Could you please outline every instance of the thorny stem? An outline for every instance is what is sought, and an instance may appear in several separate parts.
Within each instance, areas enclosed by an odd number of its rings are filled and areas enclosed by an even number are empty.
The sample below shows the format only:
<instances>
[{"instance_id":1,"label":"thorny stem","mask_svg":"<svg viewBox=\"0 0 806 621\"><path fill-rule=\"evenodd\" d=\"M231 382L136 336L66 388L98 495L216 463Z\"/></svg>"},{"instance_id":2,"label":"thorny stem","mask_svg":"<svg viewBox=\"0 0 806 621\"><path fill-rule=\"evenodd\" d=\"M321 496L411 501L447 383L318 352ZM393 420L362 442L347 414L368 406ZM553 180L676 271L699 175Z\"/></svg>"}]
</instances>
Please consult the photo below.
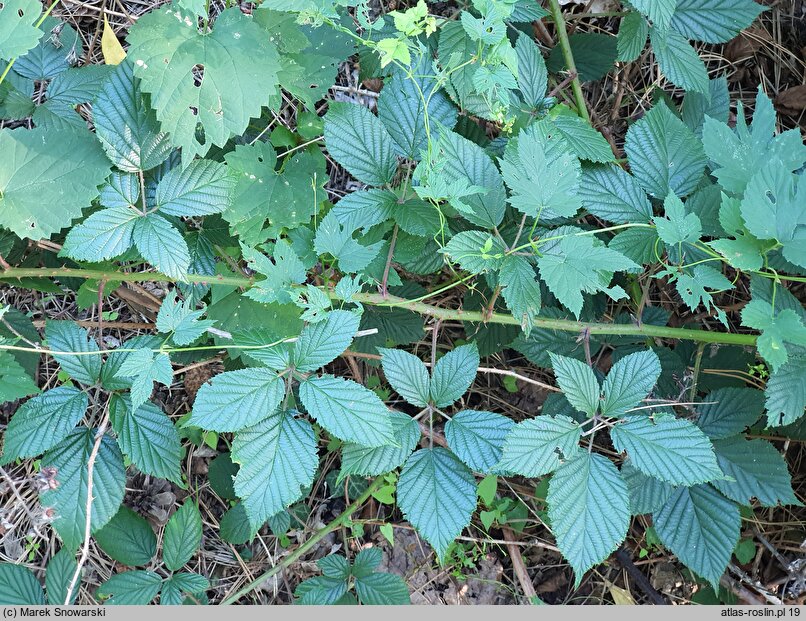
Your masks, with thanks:
<instances>
[{"instance_id":1,"label":"thorny stem","mask_svg":"<svg viewBox=\"0 0 806 621\"><path fill-rule=\"evenodd\" d=\"M574 59L566 29L565 21L560 7L559 0L549 0L549 7L554 24L557 32L558 42L564 57L566 68L569 73L575 76L571 83L573 93L577 108L578 115L590 124L590 119Z\"/></svg>"},{"instance_id":2,"label":"thorny stem","mask_svg":"<svg viewBox=\"0 0 806 621\"><path fill-rule=\"evenodd\" d=\"M592 335L630 335L740 346L755 346L757 337L753 334L740 334L661 326L578 321L536 317L533 322L535 328L563 331L579 334L586 328ZM476 323L489 323L520 326L521 322L510 314L494 313L486 318L483 312L439 307L416 300L411 300L392 295L384 297L376 293L355 293L351 300L376 307L401 308L438 319ZM156 272L136 272L132 273L76 268L12 268L0 272L0 279L6 280L30 277L69 277L116 282L175 282L175 279ZM236 276L187 274L185 281L192 283L205 283L213 285L226 285L247 288L254 284L254 278ZM323 291L333 300L341 299L334 290L323 287ZM14 349L14 346L0 346L4 349ZM439 289L429 295L434 295L443 289ZM237 346L243 350L249 346Z\"/></svg>"},{"instance_id":3,"label":"thorny stem","mask_svg":"<svg viewBox=\"0 0 806 621\"><path fill-rule=\"evenodd\" d=\"M230 605L236 602L245 595L257 589L267 580L292 565L315 546L330 533L350 523L352 514L359 510L372 494L380 488L384 482L382 477L378 477L371 483L367 489L336 518L314 534L304 543L278 563L259 576L254 580L223 600L220 605Z\"/></svg>"},{"instance_id":4,"label":"thorny stem","mask_svg":"<svg viewBox=\"0 0 806 621\"><path fill-rule=\"evenodd\" d=\"M70 605L71 600L82 569L88 558L91 535L91 523L93 495L93 483L94 467L109 420L110 411L108 402L105 407L103 418L97 430L94 444L88 459L87 470L87 497L85 509L86 513L84 536L84 541L82 547L81 554L67 589L64 605Z\"/></svg>"}]
</instances>

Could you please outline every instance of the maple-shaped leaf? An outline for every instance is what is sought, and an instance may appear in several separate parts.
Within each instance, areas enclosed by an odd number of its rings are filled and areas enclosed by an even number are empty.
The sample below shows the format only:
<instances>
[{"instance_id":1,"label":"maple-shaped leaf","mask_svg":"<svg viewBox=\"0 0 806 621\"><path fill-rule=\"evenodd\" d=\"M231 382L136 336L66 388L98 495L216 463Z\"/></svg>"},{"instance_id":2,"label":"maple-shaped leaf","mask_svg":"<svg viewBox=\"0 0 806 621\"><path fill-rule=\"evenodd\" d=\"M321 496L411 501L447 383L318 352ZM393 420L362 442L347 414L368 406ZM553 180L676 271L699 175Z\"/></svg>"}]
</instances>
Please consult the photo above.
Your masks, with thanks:
<instances>
[{"instance_id":1,"label":"maple-shaped leaf","mask_svg":"<svg viewBox=\"0 0 806 621\"><path fill-rule=\"evenodd\" d=\"M196 155L205 155L213 145L222 146L233 136L242 134L246 129L250 118L260 116L260 110L278 90L279 55L263 29L237 8L226 9L217 18L211 30L200 33L196 16L178 7L171 5L153 11L142 17L130 31L128 56L134 64L135 75L141 80L141 90L150 94L152 103L163 130L169 133L175 145L182 148L183 161L187 163ZM204 131L201 137L197 132L197 128Z\"/></svg>"}]
</instances>

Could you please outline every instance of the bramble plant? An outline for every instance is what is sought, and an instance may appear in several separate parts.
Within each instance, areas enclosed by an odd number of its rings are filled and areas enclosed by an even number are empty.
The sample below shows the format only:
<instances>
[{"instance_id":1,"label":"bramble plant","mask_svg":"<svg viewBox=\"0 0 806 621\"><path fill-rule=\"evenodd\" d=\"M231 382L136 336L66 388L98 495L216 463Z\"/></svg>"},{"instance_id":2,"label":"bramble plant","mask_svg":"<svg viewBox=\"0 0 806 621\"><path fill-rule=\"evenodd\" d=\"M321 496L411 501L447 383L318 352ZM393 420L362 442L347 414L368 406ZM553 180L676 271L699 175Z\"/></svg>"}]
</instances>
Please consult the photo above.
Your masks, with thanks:
<instances>
[{"instance_id":1,"label":"bramble plant","mask_svg":"<svg viewBox=\"0 0 806 621\"><path fill-rule=\"evenodd\" d=\"M487 530L503 523L514 505L496 500L495 476L548 480L545 518L579 585L586 571L605 561L625 540L633 516L649 514L660 543L716 589L740 537L742 506L798 504L785 460L766 435L786 436L806 408L806 310L787 286L806 281L806 148L797 129L778 133L772 101L759 89L751 120L739 102L732 126L726 79L710 77L689 40L718 44L734 37L764 10L753 0L634 0L624 3L619 34L568 34L557 0L544 9L530 0L478 0L449 19L432 15L426 2L376 18L357 0L268 0L247 14L236 5L211 14L209 4L180 0L151 10L130 27L118 64L78 66L81 38L33 0L17 0L0 9L0 118L25 122L0 131L0 283L63 295L70 292L87 309L123 283L156 282L168 286L153 329L106 350L100 331L65 320L48 320L42 338L24 313L6 306L0 310L0 401L21 401L4 434L1 465L38 458L41 496L62 547L46 566L47 601L74 602L92 537L109 557L132 569L115 574L93 594L111 604L206 602L210 579L186 568L201 543L202 521L182 459L190 442L224 448L209 469L210 486L229 503L217 536L240 546L266 525L283 538L323 467L322 450L338 453L337 486L350 485L348 508L269 570L221 602L233 603L312 549L326 534L353 524L352 516L372 495L397 507L443 561L484 500L481 520ZM648 40L663 76L686 91L681 107L665 96L629 126L622 154L591 124L581 85L639 57ZM508 347L553 373L559 391L525 421L473 408L466 397L484 359ZM330 555L318 562L322 574L298 584L300 603L409 603L401 578L377 571L381 551L369 547L353 559ZM163 529L161 555L151 525L123 504L127 468L170 481L190 495ZM155 388L173 384L178 368L223 352L226 367L198 390L191 414L176 422L151 398ZM352 101L329 101L323 118L315 114L336 78L339 63L358 54L362 78L383 78L376 111ZM45 594L34 574L19 565L0 564L1 603L45 603ZM395 401L327 366L347 351L376 360ZM649 303L649 288L662 283L675 291L681 306L710 320L704 329L670 326L670 312ZM332 167L324 153L362 187L331 203L326 188ZM559 41L546 61L529 24L552 19ZM43 389L31 378L41 355L59 363L59 380ZM273 112L290 100L297 109L297 130L274 131ZM752 297L739 311L723 308L721 294L747 282ZM440 342L444 320L465 326L461 345ZM404 347L425 337L424 318L432 319L430 357ZM749 370L743 378L726 372L703 376L702 368ZM430 303L448 290L448 303Z\"/></svg>"}]
</instances>

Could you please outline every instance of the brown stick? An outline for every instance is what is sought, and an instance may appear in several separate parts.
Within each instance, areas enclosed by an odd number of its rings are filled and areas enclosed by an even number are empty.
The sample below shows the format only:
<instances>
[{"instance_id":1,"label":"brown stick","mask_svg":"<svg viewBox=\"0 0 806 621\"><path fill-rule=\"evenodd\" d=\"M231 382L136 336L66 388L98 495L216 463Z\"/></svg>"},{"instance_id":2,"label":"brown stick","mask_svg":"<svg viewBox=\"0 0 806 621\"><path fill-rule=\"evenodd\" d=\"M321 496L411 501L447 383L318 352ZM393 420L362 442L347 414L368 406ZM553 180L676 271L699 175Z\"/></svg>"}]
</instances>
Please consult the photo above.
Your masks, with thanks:
<instances>
[{"instance_id":1,"label":"brown stick","mask_svg":"<svg viewBox=\"0 0 806 621\"><path fill-rule=\"evenodd\" d=\"M507 543L506 546L512 562L513 570L519 581L525 597L531 601L537 594L522 557L519 546L513 543ZM503 526L502 531L505 539L509 542L515 540L515 535L511 528Z\"/></svg>"}]
</instances>

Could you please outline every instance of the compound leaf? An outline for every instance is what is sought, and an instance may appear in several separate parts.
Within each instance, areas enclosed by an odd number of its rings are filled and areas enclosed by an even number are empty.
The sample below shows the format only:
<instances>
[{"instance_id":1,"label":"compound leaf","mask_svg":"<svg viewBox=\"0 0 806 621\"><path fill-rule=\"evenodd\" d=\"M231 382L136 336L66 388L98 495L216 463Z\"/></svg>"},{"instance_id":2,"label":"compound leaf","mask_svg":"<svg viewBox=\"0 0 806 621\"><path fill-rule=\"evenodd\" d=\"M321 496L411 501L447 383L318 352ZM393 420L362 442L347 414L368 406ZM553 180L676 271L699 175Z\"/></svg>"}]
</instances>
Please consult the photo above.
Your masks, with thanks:
<instances>
[{"instance_id":1,"label":"compound leaf","mask_svg":"<svg viewBox=\"0 0 806 621\"><path fill-rule=\"evenodd\" d=\"M430 399L430 376L424 363L416 356L403 350L395 349L377 348L381 356L381 362L386 379L395 391L408 402L418 407L425 407Z\"/></svg>"},{"instance_id":2,"label":"compound leaf","mask_svg":"<svg viewBox=\"0 0 806 621\"><path fill-rule=\"evenodd\" d=\"M740 31L748 27L765 8L752 0L677 0L671 22L671 26L686 38L711 43L721 43L729 41L738 35Z\"/></svg>"},{"instance_id":3,"label":"compound leaf","mask_svg":"<svg viewBox=\"0 0 806 621\"><path fill-rule=\"evenodd\" d=\"M592 369L585 363L570 357L549 353L557 382L570 404L578 410L590 416L594 415L599 407L601 388L598 380Z\"/></svg>"},{"instance_id":4,"label":"compound leaf","mask_svg":"<svg viewBox=\"0 0 806 621\"><path fill-rule=\"evenodd\" d=\"M400 412L390 411L390 421L395 445L391 444L377 447L368 447L352 443L345 443L342 449L341 464L341 476L351 475L374 476L386 473L402 465L413 451L421 435L419 425L409 416Z\"/></svg>"},{"instance_id":5,"label":"compound leaf","mask_svg":"<svg viewBox=\"0 0 806 621\"><path fill-rule=\"evenodd\" d=\"M476 376L479 364L479 355L478 348L475 342L455 348L437 361L432 371L432 376L430 386L431 399L437 407L445 407L450 405L461 397L469 388Z\"/></svg>"},{"instance_id":6,"label":"compound leaf","mask_svg":"<svg viewBox=\"0 0 806 621\"><path fill-rule=\"evenodd\" d=\"M623 416L632 408L638 406L640 402L650 394L661 374L661 363L656 353L650 349L625 356L613 365L603 384L604 399L601 405L602 415L617 418Z\"/></svg>"},{"instance_id":7,"label":"compound leaf","mask_svg":"<svg viewBox=\"0 0 806 621\"><path fill-rule=\"evenodd\" d=\"M142 217L142 213L129 206L117 206L107 209L103 209L92 214L81 223L73 227L68 233L63 246L63 253L76 260L93 261L100 261L117 257L129 249L133 243L133 234L137 219Z\"/></svg>"},{"instance_id":8,"label":"compound leaf","mask_svg":"<svg viewBox=\"0 0 806 621\"><path fill-rule=\"evenodd\" d=\"M62 369L74 379L84 384L93 385L99 379L101 367L101 355L91 353L100 351L94 339L90 338L87 330L70 321L57 321L51 320L46 323L45 333L48 346L52 352L65 352L60 354L52 353L53 357L60 365ZM82 353L90 355L69 355L72 353Z\"/></svg>"}]
</instances>

